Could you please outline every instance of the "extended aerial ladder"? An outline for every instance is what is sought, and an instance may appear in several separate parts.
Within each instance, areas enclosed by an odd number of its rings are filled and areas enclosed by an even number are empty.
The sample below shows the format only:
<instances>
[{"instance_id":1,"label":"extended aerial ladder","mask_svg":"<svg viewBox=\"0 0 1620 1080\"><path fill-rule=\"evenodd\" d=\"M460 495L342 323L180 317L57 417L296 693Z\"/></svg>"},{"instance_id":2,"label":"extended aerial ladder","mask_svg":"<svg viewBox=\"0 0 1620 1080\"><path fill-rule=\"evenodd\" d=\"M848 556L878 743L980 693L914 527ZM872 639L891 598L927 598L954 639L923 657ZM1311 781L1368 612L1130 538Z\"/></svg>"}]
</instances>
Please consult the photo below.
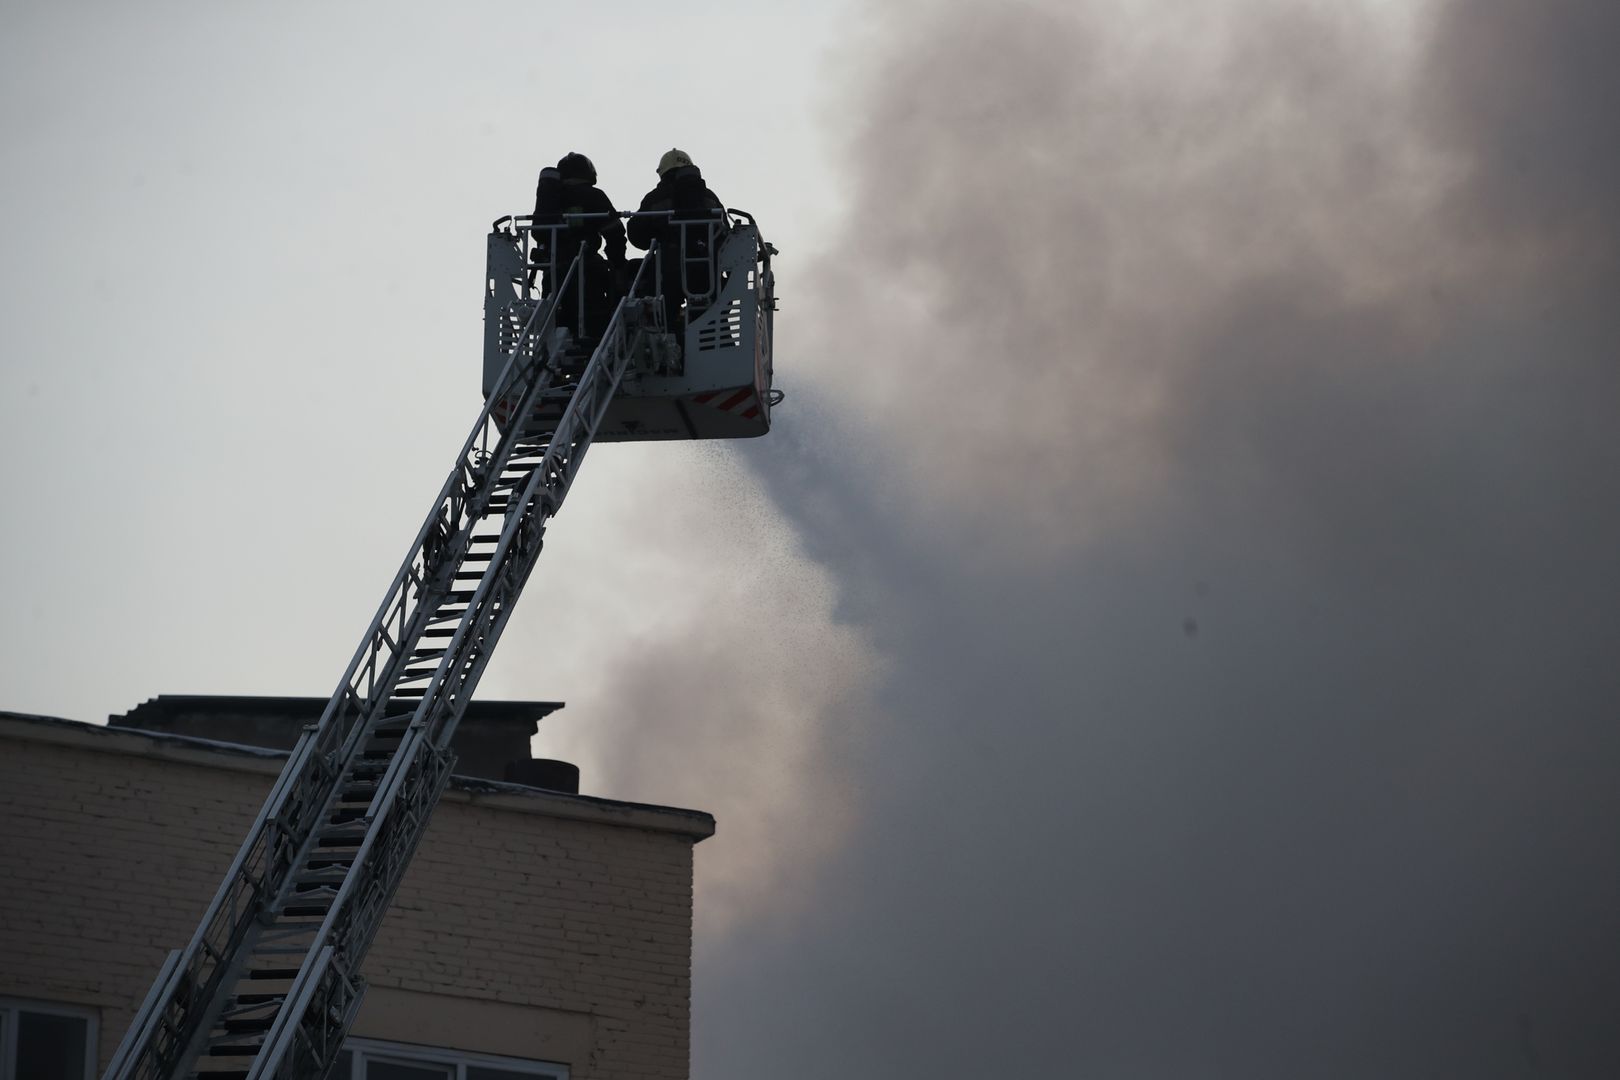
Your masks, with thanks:
<instances>
[{"instance_id":1,"label":"extended aerial ladder","mask_svg":"<svg viewBox=\"0 0 1620 1080\"><path fill-rule=\"evenodd\" d=\"M564 267L554 258L548 294L540 296L524 259L529 232L508 217L491 234L486 306L492 342L504 358L499 376L486 382L486 402L347 670L318 722L305 729L188 945L169 954L104 1075L104 1080L176 1080L181 1077L310 1080L328 1075L363 997L362 961L450 776L455 757L449 742L540 552L547 521L558 511L609 410L646 378L665 397L669 379L697 379L704 362L669 348L679 330L694 344L702 321L695 303L680 327L666 327L657 256L647 258L588 353L557 328L559 301L583 278L590 259L583 249ZM770 253L751 222L735 219L721 225L734 259L747 261L747 317L764 306L763 409L776 399L769 389ZM736 337L734 312L725 317L728 339Z\"/></svg>"}]
</instances>

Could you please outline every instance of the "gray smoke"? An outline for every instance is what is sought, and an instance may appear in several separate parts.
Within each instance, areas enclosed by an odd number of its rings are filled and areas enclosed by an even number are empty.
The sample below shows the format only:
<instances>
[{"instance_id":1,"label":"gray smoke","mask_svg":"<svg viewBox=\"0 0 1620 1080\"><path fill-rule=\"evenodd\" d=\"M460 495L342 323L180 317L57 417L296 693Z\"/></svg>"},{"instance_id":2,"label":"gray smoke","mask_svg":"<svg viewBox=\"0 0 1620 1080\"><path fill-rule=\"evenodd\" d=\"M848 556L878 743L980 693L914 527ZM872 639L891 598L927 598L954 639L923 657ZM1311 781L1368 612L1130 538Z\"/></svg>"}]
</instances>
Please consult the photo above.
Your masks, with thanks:
<instances>
[{"instance_id":1,"label":"gray smoke","mask_svg":"<svg viewBox=\"0 0 1620 1080\"><path fill-rule=\"evenodd\" d=\"M1147 14L1102 3L904 6L872 17L838 118L849 125L849 218L798 317L782 316L806 381L778 429L749 459L841 585L839 616L868 631L889 672L863 728L825 736L826 792L855 830L791 905L761 910L698 958L698 1076L1614 1076L1620 1067L1620 511L1618 206L1620 9L1599 2L1455 2L1418 9L1254 1Z\"/></svg>"}]
</instances>

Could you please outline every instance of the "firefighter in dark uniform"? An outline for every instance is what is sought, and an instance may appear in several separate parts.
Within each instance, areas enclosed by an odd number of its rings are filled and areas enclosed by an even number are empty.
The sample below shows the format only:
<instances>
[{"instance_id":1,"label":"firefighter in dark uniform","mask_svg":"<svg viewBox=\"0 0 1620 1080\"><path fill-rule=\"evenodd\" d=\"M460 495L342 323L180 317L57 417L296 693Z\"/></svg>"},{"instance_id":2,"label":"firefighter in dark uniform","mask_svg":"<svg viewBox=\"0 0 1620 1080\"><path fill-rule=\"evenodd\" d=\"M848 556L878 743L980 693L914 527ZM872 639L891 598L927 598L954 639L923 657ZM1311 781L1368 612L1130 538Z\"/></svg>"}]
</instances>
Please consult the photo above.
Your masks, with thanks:
<instances>
[{"instance_id":1,"label":"firefighter in dark uniform","mask_svg":"<svg viewBox=\"0 0 1620 1080\"><path fill-rule=\"evenodd\" d=\"M555 169L543 169L537 184L533 222L534 262L548 270L542 292L548 295L555 286L551 274L560 282L583 243L585 252L575 279L559 299L557 325L568 329L580 338L594 338L604 330L618 297L617 283L625 273L626 229L609 197L595 185L597 176L593 163L584 154L570 153L560 159Z\"/></svg>"},{"instance_id":2,"label":"firefighter in dark uniform","mask_svg":"<svg viewBox=\"0 0 1620 1080\"><path fill-rule=\"evenodd\" d=\"M672 148L661 157L657 168L659 184L640 201L640 215L631 219L628 232L629 242L646 251L657 240L668 329L680 336L677 320L683 300L687 302L688 319L695 315L694 303L708 299L717 285L715 259L725 222L724 205L706 185L698 167L684 151Z\"/></svg>"}]
</instances>

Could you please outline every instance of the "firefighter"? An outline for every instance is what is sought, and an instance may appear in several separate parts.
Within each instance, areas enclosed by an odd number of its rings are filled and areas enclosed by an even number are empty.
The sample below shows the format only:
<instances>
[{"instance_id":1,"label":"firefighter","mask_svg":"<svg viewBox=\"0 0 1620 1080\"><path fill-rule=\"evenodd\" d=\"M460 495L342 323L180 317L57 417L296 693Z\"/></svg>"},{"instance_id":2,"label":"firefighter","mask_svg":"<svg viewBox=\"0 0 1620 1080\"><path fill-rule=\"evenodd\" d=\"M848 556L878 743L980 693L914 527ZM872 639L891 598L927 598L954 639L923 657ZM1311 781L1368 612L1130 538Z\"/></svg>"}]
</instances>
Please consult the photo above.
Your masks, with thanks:
<instances>
[{"instance_id":1,"label":"firefighter","mask_svg":"<svg viewBox=\"0 0 1620 1080\"><path fill-rule=\"evenodd\" d=\"M641 201L638 215L631 219L627 237L636 247L646 250L658 241L667 326L678 335L677 320L682 302L688 301L688 319L695 313L692 302L707 298L715 286L715 262L721 230L725 227L724 205L706 185L700 171L688 154L678 148L664 152L657 166L659 182Z\"/></svg>"},{"instance_id":2,"label":"firefighter","mask_svg":"<svg viewBox=\"0 0 1620 1080\"><path fill-rule=\"evenodd\" d=\"M602 332L617 300L617 281L623 277L626 251L625 228L608 196L596 186L597 174L592 161L576 151L561 158L554 169L543 169L537 185L534 217L535 263L553 269L559 281L566 274L568 265L584 244L584 255L574 281L559 299L557 325L570 330L579 338L593 338ZM543 288L548 295L554 286L548 279Z\"/></svg>"}]
</instances>

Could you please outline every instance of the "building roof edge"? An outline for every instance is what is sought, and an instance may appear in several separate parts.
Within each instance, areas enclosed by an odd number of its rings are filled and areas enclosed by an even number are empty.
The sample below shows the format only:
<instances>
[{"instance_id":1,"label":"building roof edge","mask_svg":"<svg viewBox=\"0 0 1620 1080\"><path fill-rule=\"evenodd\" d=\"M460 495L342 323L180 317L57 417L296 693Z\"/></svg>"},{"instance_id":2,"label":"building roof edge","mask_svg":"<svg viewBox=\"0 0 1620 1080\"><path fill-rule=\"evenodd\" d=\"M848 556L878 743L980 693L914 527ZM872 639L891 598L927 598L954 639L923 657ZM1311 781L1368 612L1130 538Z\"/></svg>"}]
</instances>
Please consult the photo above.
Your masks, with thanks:
<instances>
[{"instance_id":1,"label":"building roof edge","mask_svg":"<svg viewBox=\"0 0 1620 1080\"><path fill-rule=\"evenodd\" d=\"M220 768L278 776L289 751L255 747L188 736L0 710L0 739L28 740L110 753L123 753L208 768ZM453 776L445 797L491 808L689 836L695 842L714 835L715 819L705 811L572 794L471 777Z\"/></svg>"}]
</instances>

